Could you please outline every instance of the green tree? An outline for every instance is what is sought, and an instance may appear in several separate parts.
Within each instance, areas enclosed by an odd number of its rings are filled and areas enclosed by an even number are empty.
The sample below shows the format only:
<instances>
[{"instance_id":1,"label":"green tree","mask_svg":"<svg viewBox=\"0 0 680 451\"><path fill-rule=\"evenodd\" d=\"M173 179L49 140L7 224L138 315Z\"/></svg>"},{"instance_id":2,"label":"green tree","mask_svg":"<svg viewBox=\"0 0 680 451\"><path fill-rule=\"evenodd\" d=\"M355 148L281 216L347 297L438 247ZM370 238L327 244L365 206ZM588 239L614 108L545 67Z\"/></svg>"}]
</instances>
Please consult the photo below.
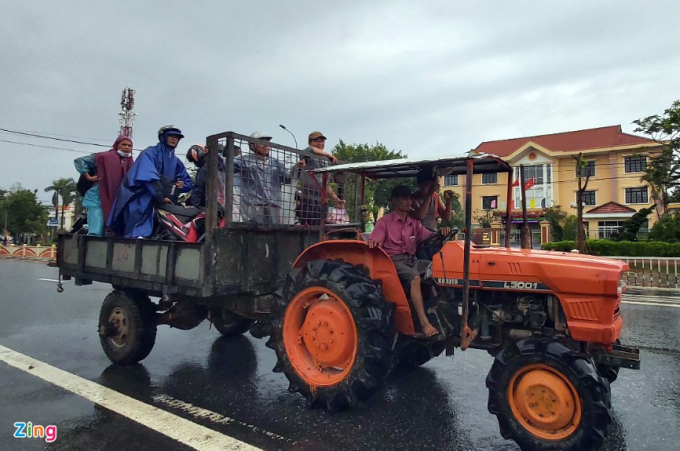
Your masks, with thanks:
<instances>
[{"instance_id":1,"label":"green tree","mask_svg":"<svg viewBox=\"0 0 680 451\"><path fill-rule=\"evenodd\" d=\"M4 225L5 217L7 221L7 228L13 235L17 236L27 233L34 233L40 235L45 234L48 217L48 212L46 208L40 204L36 196L37 190L31 191L23 188L20 184L15 184L9 192L4 192L0 201L0 217Z\"/></svg>"},{"instance_id":2,"label":"green tree","mask_svg":"<svg viewBox=\"0 0 680 451\"><path fill-rule=\"evenodd\" d=\"M629 220L625 221L621 227L610 236L613 241L638 241L637 236L640 229L648 222L647 217L654 210L654 206L649 208L643 208L632 216Z\"/></svg>"},{"instance_id":3,"label":"green tree","mask_svg":"<svg viewBox=\"0 0 680 451\"><path fill-rule=\"evenodd\" d=\"M577 230L578 218L574 215L570 215L565 218L562 228L563 229L562 240L567 241L575 241L578 233Z\"/></svg>"},{"instance_id":4,"label":"green tree","mask_svg":"<svg viewBox=\"0 0 680 451\"><path fill-rule=\"evenodd\" d=\"M649 239L652 241L661 241L674 243L680 241L680 215L674 213L664 215L656 222L650 232Z\"/></svg>"},{"instance_id":5,"label":"green tree","mask_svg":"<svg viewBox=\"0 0 680 451\"><path fill-rule=\"evenodd\" d=\"M64 229L64 207L68 205L75 200L76 188L76 183L73 178L61 178L54 181L52 185L44 189L45 192L50 192L54 191L62 199L62 210L61 215L60 228ZM55 215L58 211L58 198L55 207Z\"/></svg>"},{"instance_id":6,"label":"green tree","mask_svg":"<svg viewBox=\"0 0 680 451\"><path fill-rule=\"evenodd\" d=\"M441 227L447 227L458 228L459 230L463 230L465 223L465 217L462 210L462 205L459 198L458 194L454 193L454 197L452 203L452 216L450 221L442 221ZM440 193L440 198L445 205L446 200Z\"/></svg>"},{"instance_id":7,"label":"green tree","mask_svg":"<svg viewBox=\"0 0 680 451\"><path fill-rule=\"evenodd\" d=\"M649 184L652 190L652 196L662 207L662 212L666 213L669 200L668 193L680 186L680 99L672 103L670 108L666 109L662 115L653 115L633 121L637 126L634 131L648 135L655 141L662 145L662 151L660 155L649 159L645 174L641 179Z\"/></svg>"},{"instance_id":8,"label":"green tree","mask_svg":"<svg viewBox=\"0 0 680 451\"><path fill-rule=\"evenodd\" d=\"M388 150L386 146L378 142L374 145L362 144L346 144L342 140L333 148L332 153L342 162L348 163L353 162L360 162L377 161L406 158L406 154L401 151ZM388 207L390 194L393 187L403 183L414 188L414 180L401 178L397 179L366 180L365 201L374 216L380 207ZM354 217L360 202L359 182L353 175L348 177L345 186L345 197L348 201L347 209L350 217Z\"/></svg>"},{"instance_id":9,"label":"green tree","mask_svg":"<svg viewBox=\"0 0 680 451\"><path fill-rule=\"evenodd\" d=\"M561 241L563 236L563 228L562 223L565 219L566 214L561 211L561 206L557 205L553 207L548 207L545 211L544 218L551 223L552 235L552 241Z\"/></svg>"}]
</instances>

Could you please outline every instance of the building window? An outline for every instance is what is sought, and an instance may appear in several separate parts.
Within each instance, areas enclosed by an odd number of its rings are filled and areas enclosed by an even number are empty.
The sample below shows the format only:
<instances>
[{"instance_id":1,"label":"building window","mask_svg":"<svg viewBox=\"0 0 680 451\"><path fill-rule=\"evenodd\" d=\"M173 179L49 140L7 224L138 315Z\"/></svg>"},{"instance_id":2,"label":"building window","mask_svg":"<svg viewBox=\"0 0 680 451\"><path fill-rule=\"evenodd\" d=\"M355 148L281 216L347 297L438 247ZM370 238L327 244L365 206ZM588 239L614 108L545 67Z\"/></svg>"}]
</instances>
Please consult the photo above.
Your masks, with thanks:
<instances>
[{"instance_id":1,"label":"building window","mask_svg":"<svg viewBox=\"0 0 680 451\"><path fill-rule=\"evenodd\" d=\"M631 156L629 157L625 157L625 173L638 172L644 172L646 169L646 156Z\"/></svg>"},{"instance_id":2,"label":"building window","mask_svg":"<svg viewBox=\"0 0 680 451\"><path fill-rule=\"evenodd\" d=\"M497 197L499 196L483 196L482 199L482 209L486 210L490 210L498 208L497 201Z\"/></svg>"},{"instance_id":3,"label":"building window","mask_svg":"<svg viewBox=\"0 0 680 451\"><path fill-rule=\"evenodd\" d=\"M486 173L482 174L482 184L496 184L497 182L497 173Z\"/></svg>"},{"instance_id":4,"label":"building window","mask_svg":"<svg viewBox=\"0 0 680 451\"><path fill-rule=\"evenodd\" d=\"M649 202L648 197L648 191L647 187L641 187L637 188L625 188L625 199L626 203L631 204L646 204Z\"/></svg>"},{"instance_id":5,"label":"building window","mask_svg":"<svg viewBox=\"0 0 680 451\"><path fill-rule=\"evenodd\" d=\"M594 177L595 175L595 161L587 161L585 167L581 168L581 177L588 177L586 176ZM578 177L579 173L578 167L576 170L576 177Z\"/></svg>"},{"instance_id":6,"label":"building window","mask_svg":"<svg viewBox=\"0 0 680 451\"><path fill-rule=\"evenodd\" d=\"M624 223L624 221L598 221L598 239L608 239L616 232L617 232Z\"/></svg>"},{"instance_id":7,"label":"building window","mask_svg":"<svg viewBox=\"0 0 680 451\"><path fill-rule=\"evenodd\" d=\"M449 176L445 176L444 182L445 186L458 186L458 175L447 175Z\"/></svg>"},{"instance_id":8,"label":"building window","mask_svg":"<svg viewBox=\"0 0 680 451\"><path fill-rule=\"evenodd\" d=\"M534 185L551 184L551 165L549 164L543 165L525 166L524 169L525 182L534 177ZM518 180L520 177L520 168L516 166L515 171L515 180Z\"/></svg>"},{"instance_id":9,"label":"building window","mask_svg":"<svg viewBox=\"0 0 680 451\"><path fill-rule=\"evenodd\" d=\"M595 192L594 190L590 190L588 191L584 191L582 195L582 201L585 205L589 206L593 206L596 205L596 201Z\"/></svg>"}]
</instances>

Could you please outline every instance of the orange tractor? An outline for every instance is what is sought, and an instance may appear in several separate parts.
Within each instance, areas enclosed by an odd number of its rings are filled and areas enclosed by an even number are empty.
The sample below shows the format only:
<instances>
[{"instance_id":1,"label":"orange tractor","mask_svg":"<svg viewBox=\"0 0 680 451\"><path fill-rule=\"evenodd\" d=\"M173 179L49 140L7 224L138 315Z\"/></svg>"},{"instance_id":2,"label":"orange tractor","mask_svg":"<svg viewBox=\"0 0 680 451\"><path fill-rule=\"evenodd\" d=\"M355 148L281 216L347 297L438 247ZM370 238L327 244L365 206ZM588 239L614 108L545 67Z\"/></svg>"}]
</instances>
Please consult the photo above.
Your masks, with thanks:
<instances>
[{"instance_id":1,"label":"orange tractor","mask_svg":"<svg viewBox=\"0 0 680 451\"><path fill-rule=\"evenodd\" d=\"M446 351L451 356L456 347L484 349L496 358L487 379L490 412L498 417L502 436L515 440L523 449L590 450L601 446L611 421L610 386L621 368L640 368L639 350L618 344L621 331L620 300L624 288L621 277L628 266L619 261L576 254L510 248L510 224L505 231L505 247L479 246L471 241L472 174L508 172L507 206L512 205L512 169L498 157L482 155L419 161L399 160L326 166L315 154L228 131L207 137L208 148L217 149L224 143L224 167L220 169L217 152L209 152L205 240L199 243L68 234L58 236L57 259L60 279L74 279L76 286L100 282L113 287L102 303L98 331L103 350L113 363L127 365L146 359L154 345L158 325L190 330L208 319L223 336L236 336L249 331L255 337L272 336L267 344L278 353L277 367L290 380L290 391L302 393L310 405L321 405L333 410L351 406L378 390L395 364L418 366ZM368 248L362 224L295 226L296 206L295 190L321 178L319 212L325 203L326 185L332 181L340 188L360 187L362 205L366 179L414 177L425 169L435 176L457 175L466 178L464 242L451 235L430 246L439 247L426 274L421 276L427 315L440 334L428 339L417 329L410 300L402 286L391 258L380 248ZM300 171L302 158L316 173L316 178ZM272 155L256 157L255 150Z\"/></svg>"},{"instance_id":2,"label":"orange tractor","mask_svg":"<svg viewBox=\"0 0 680 451\"><path fill-rule=\"evenodd\" d=\"M309 405L321 405L333 410L350 407L379 388L395 363L417 366L446 351L451 356L455 347L483 349L496 358L486 380L489 412L497 416L502 436L516 441L523 449L589 450L601 447L611 422L610 384L616 379L619 368L640 369L639 350L618 344L623 324L620 314L621 293L626 289L621 277L628 266L620 261L584 255L509 247L510 225L508 221L504 248L472 244L470 232L461 241L446 237L423 278L423 291L429 320L441 333L429 339L419 331L407 290L402 286L391 258L380 248L369 248L360 229L322 230L321 241L307 248L296 260L272 311L271 337L267 345L275 350L279 359L274 371L282 371L290 381L289 391L302 393ZM511 204L512 170L506 162L491 155L471 155L460 158L415 161L403 160L338 165L316 170L326 185L334 174L357 174L363 196L365 179L415 177L421 170L432 170L435 176L455 175L466 176L465 233L471 230L473 173L508 172L508 208Z\"/></svg>"}]
</instances>

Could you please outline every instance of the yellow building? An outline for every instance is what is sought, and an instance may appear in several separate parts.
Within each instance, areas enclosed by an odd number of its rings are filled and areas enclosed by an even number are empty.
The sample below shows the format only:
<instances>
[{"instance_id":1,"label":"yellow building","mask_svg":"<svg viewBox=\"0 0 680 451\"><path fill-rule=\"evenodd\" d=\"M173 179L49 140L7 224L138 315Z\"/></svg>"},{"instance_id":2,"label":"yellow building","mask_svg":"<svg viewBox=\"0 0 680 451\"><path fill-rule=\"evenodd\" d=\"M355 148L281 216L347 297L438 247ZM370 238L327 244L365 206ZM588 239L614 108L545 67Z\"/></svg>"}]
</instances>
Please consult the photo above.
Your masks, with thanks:
<instances>
[{"instance_id":1,"label":"yellow building","mask_svg":"<svg viewBox=\"0 0 680 451\"><path fill-rule=\"evenodd\" d=\"M559 205L566 215L576 215L576 196L578 181L574 157L581 153L590 177L584 196L584 222L589 238L606 238L637 211L654 205L650 187L640 179L650 158L661 151L661 145L651 139L624 133L619 125L570 132L485 142L479 145L473 152L499 155L515 169L513 176L513 210L510 220L519 227L521 223L521 203L519 183L519 166L524 165L525 181L531 180L534 184L526 190L528 218L534 235L540 233L539 223L542 219L545 208ZM507 174L481 174L473 177L473 218L498 217L505 225ZM451 189L464 199L464 177L449 176L444 178L443 189ZM648 216L649 228L656 221L657 215L653 213Z\"/></svg>"}]
</instances>

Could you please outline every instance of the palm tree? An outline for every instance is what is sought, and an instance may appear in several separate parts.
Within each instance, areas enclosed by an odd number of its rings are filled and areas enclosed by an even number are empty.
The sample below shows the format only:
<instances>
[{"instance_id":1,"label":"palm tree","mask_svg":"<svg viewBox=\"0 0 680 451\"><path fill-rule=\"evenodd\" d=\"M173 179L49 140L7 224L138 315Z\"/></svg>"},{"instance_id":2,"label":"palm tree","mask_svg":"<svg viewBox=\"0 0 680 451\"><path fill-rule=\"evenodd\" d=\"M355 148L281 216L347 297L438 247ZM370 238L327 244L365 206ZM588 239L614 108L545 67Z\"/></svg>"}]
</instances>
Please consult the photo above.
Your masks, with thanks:
<instances>
[{"instance_id":1,"label":"palm tree","mask_svg":"<svg viewBox=\"0 0 680 451\"><path fill-rule=\"evenodd\" d=\"M61 215L60 228L64 230L64 207L70 204L74 199L76 191L76 183L73 178L61 178L52 182L54 183L43 191L47 192L54 191L56 195L52 198L55 204L55 215L58 211L58 196L60 196L62 200L62 210Z\"/></svg>"}]
</instances>

